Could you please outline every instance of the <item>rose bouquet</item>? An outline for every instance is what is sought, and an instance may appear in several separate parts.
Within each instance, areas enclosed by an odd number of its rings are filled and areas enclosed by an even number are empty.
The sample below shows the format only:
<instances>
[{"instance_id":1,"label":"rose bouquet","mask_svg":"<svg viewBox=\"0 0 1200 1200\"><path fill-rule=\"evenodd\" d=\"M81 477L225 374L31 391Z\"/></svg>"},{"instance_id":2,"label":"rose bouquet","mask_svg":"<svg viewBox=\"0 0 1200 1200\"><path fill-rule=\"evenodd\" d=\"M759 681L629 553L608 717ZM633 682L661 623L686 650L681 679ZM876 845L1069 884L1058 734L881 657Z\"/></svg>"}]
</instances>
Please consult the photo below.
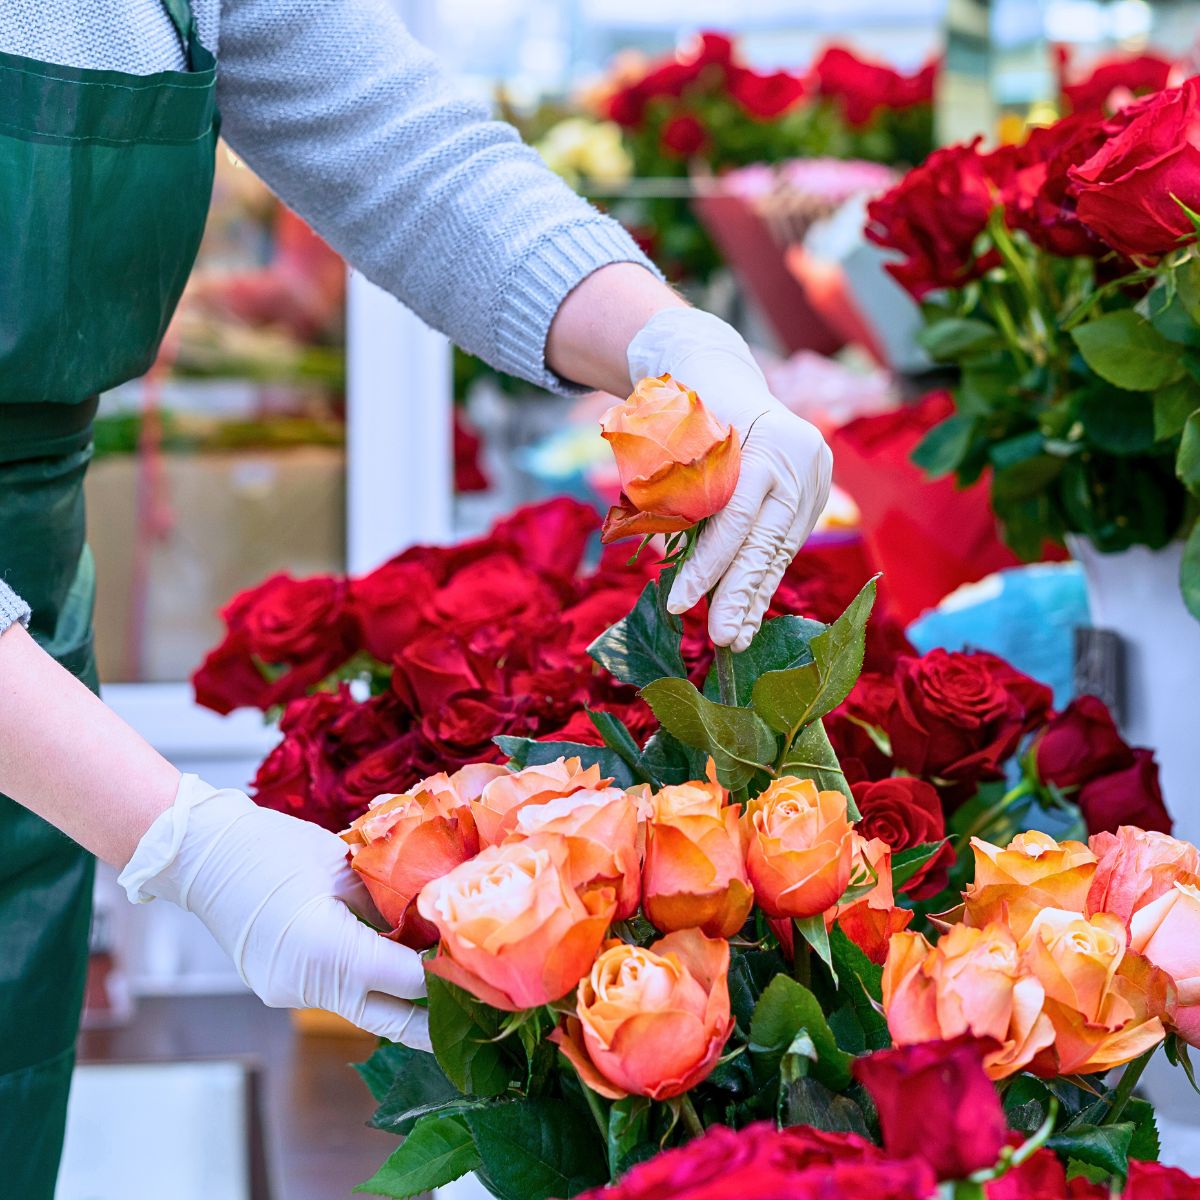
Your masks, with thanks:
<instances>
[{"instance_id":1,"label":"rose bouquet","mask_svg":"<svg viewBox=\"0 0 1200 1200\"><path fill-rule=\"evenodd\" d=\"M1079 534L1105 553L1139 545L1157 548L1185 538L1181 583L1187 607L1200 618L1200 394L1196 380L1196 348L1200 343L1200 260L1195 247L1200 203L1200 79L1152 93L1109 114L1090 107L1029 134L1024 143L984 153L977 142L938 150L870 208L869 237L903 256L888 269L922 303L927 322L922 339L933 358L961 367L955 414L933 429L915 453L932 475L953 473L965 484L990 471L993 505L1008 544L1025 558L1036 558L1044 540Z\"/></svg>"},{"instance_id":2,"label":"rose bouquet","mask_svg":"<svg viewBox=\"0 0 1200 1200\"><path fill-rule=\"evenodd\" d=\"M971 812L985 782L1035 727L1042 730L1023 756L1028 777L971 818L979 831L1012 814L1017 792L1041 787L1067 813L1073 790L1122 770L1127 752L1091 708L1046 725L1047 696L1003 663L941 660L922 680L918 660L900 657L891 681L908 725L882 729L849 710L839 717L890 762L913 762L921 775L847 781L823 722L850 699L864 661L873 579L829 625L790 615L770 619L742 655L717 648L706 677L693 682L682 657L683 627L663 606L668 580L706 518L729 499L741 448L688 390L668 378L646 382L604 418L624 490L605 523L606 537L666 535L663 577L648 582L633 611L594 641L590 653L646 703L658 727L641 743L613 712L590 714L603 745L501 738L513 763L476 762L376 798L342 835L391 937L427 953L431 1057L386 1045L361 1069L380 1104L373 1123L405 1138L364 1190L405 1198L474 1170L495 1195L515 1200L566 1197L616 1180L620 1189L712 1186L712 1153L783 1195L856 1194L930 1198L945 1180L963 1196L1018 1196L1022 1172L1119 1183L1154 1169L1129 1165L1156 1157L1152 1112L1131 1091L1147 1058L1161 1045L1190 1072L1187 1044L1199 1040L1200 856L1189 844L1127 825L1085 843L1030 830L1000 843L962 836L975 878L946 898L942 803ZM923 1090L955 1108L934 1137L917 1138L900 1098ZM901 850L887 790L900 788L933 837ZM625 1174L661 1149L697 1139L696 1146ZM876 837L856 798L876 804ZM1102 770L1088 763L1093 745L1108 752ZM1134 1063L1111 1089L1105 1073Z\"/></svg>"}]
</instances>

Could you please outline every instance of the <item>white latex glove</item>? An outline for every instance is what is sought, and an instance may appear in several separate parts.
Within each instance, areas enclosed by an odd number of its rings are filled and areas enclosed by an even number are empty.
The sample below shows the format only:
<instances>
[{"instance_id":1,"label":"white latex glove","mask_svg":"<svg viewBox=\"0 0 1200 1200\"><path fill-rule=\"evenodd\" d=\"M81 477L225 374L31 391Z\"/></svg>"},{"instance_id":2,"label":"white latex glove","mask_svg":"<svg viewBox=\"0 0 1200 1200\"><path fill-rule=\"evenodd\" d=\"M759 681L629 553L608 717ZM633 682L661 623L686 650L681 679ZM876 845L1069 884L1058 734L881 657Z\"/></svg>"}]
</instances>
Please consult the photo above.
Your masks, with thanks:
<instances>
[{"instance_id":1,"label":"white latex glove","mask_svg":"<svg viewBox=\"0 0 1200 1200\"><path fill-rule=\"evenodd\" d=\"M270 1007L313 1007L337 1013L362 1029L418 1049L430 1050L427 1012L409 1001L425 994L424 974L419 955L362 925L355 914L379 921L365 888L348 864L345 843L335 835L308 822L256 806L242 791L214 789L193 775L183 775L174 804L153 822L118 879L134 903L162 897L197 915L236 964L243 981Z\"/></svg>"},{"instance_id":2,"label":"white latex glove","mask_svg":"<svg viewBox=\"0 0 1200 1200\"><path fill-rule=\"evenodd\" d=\"M819 431L774 399L744 339L721 319L692 308L674 308L658 312L632 339L627 352L631 381L667 373L697 393L706 407L743 436L741 470L737 487L726 507L710 518L690 559L680 570L667 600L673 613L684 613L715 587L708 623L712 642L744 651L756 633L784 572L813 529L828 499L833 457Z\"/></svg>"}]
</instances>

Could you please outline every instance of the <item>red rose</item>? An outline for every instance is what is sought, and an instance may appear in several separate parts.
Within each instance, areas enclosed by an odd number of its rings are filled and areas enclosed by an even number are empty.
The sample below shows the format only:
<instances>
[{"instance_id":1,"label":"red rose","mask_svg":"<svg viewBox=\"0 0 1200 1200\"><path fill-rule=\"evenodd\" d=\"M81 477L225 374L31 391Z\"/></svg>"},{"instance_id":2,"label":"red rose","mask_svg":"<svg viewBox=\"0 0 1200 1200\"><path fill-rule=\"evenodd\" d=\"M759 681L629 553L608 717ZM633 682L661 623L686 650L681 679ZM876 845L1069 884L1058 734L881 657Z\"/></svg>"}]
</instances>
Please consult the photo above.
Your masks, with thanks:
<instances>
[{"instance_id":1,"label":"red rose","mask_svg":"<svg viewBox=\"0 0 1200 1200\"><path fill-rule=\"evenodd\" d=\"M896 700L886 724L896 765L914 775L957 781L1000 778L1000 765L1015 751L1022 735L1041 722L1050 706L1051 696L1049 689L1016 671L998 657L987 652L961 653L936 649L919 658L903 657L895 670Z\"/></svg>"},{"instance_id":2,"label":"red rose","mask_svg":"<svg viewBox=\"0 0 1200 1200\"><path fill-rule=\"evenodd\" d=\"M707 132L702 122L695 116L688 114L679 114L669 119L663 127L660 136L660 143L664 153L677 158L689 158L699 153L707 143Z\"/></svg>"},{"instance_id":3,"label":"red rose","mask_svg":"<svg viewBox=\"0 0 1200 1200\"><path fill-rule=\"evenodd\" d=\"M421 745L421 735L414 729L380 746L352 765L343 775L342 784L347 795L360 798L364 805L379 795L402 792L423 776L423 765L418 765L414 757Z\"/></svg>"},{"instance_id":4,"label":"red rose","mask_svg":"<svg viewBox=\"0 0 1200 1200\"><path fill-rule=\"evenodd\" d=\"M512 703L506 698L483 691L476 691L457 694L422 718L421 732L434 749L444 753L448 762L457 765L470 761L496 761L501 755L492 740L496 735L507 731L513 715Z\"/></svg>"},{"instance_id":5,"label":"red rose","mask_svg":"<svg viewBox=\"0 0 1200 1200\"><path fill-rule=\"evenodd\" d=\"M851 790L862 817L855 828L864 839L879 838L896 851L945 838L945 821L937 791L925 781L910 777L893 777L872 782L866 781L854 783ZM901 889L918 900L937 894L946 886L948 872L955 860L954 849L947 842L935 856L918 870Z\"/></svg>"},{"instance_id":6,"label":"red rose","mask_svg":"<svg viewBox=\"0 0 1200 1200\"><path fill-rule=\"evenodd\" d=\"M1136 826L1148 830L1170 833L1174 824L1164 804L1159 782L1158 766L1150 749L1132 749L1133 765L1092 779L1084 784L1075 799L1082 811L1089 833L1114 832L1122 825Z\"/></svg>"},{"instance_id":7,"label":"red rose","mask_svg":"<svg viewBox=\"0 0 1200 1200\"><path fill-rule=\"evenodd\" d=\"M425 626L424 605L437 589L438 579L428 563L421 558L402 556L383 565L367 575L350 583L351 607L357 617L364 645L368 652L382 662L389 662L411 642Z\"/></svg>"},{"instance_id":8,"label":"red rose","mask_svg":"<svg viewBox=\"0 0 1200 1200\"><path fill-rule=\"evenodd\" d=\"M486 491L490 483L480 464L481 439L460 408L455 406L453 415L454 490L459 493Z\"/></svg>"},{"instance_id":9,"label":"red rose","mask_svg":"<svg viewBox=\"0 0 1200 1200\"><path fill-rule=\"evenodd\" d=\"M1131 1160L1129 1166L1129 1174L1122 1200L1194 1200L1200 1193L1200 1181L1178 1168L1164 1165L1160 1163Z\"/></svg>"},{"instance_id":10,"label":"red rose","mask_svg":"<svg viewBox=\"0 0 1200 1200\"><path fill-rule=\"evenodd\" d=\"M1079 219L1109 245L1127 256L1158 256L1175 248L1183 237L1194 236L1194 227L1176 199L1194 209L1200 207L1200 79L1191 79L1181 87L1150 95L1124 109L1105 126L1109 139L1086 161L1070 170Z\"/></svg>"},{"instance_id":11,"label":"red rose","mask_svg":"<svg viewBox=\"0 0 1200 1200\"><path fill-rule=\"evenodd\" d=\"M253 781L254 799L260 806L294 815L304 815L311 798L310 783L305 745L300 739L285 737L261 763Z\"/></svg>"},{"instance_id":12,"label":"red rose","mask_svg":"<svg viewBox=\"0 0 1200 1200\"><path fill-rule=\"evenodd\" d=\"M588 646L605 631L629 614L637 600L637 591L618 586L598 590L563 612L563 620L566 626L566 640L565 649L575 658L586 658Z\"/></svg>"},{"instance_id":13,"label":"red rose","mask_svg":"<svg viewBox=\"0 0 1200 1200\"><path fill-rule=\"evenodd\" d=\"M866 125L879 109L902 109L932 102L934 84L939 64L935 61L928 63L912 76L905 76L885 64L868 61L841 47L831 46L825 50L812 68L812 75L818 94L835 101L849 124L857 128Z\"/></svg>"},{"instance_id":14,"label":"red rose","mask_svg":"<svg viewBox=\"0 0 1200 1200\"><path fill-rule=\"evenodd\" d=\"M273 698L277 692L276 685L267 679L256 664L245 644L239 638L229 637L207 655L192 677L193 686L197 703L224 715L242 706L266 709L276 702ZM302 685L297 692L283 699L289 699L302 694L305 689Z\"/></svg>"},{"instance_id":15,"label":"red rose","mask_svg":"<svg viewBox=\"0 0 1200 1200\"><path fill-rule=\"evenodd\" d=\"M560 607L560 602L550 584L511 553L505 551L484 556L458 567L430 599L429 610L431 618L460 633L485 625L510 625L524 621L537 622Z\"/></svg>"},{"instance_id":16,"label":"red rose","mask_svg":"<svg viewBox=\"0 0 1200 1200\"><path fill-rule=\"evenodd\" d=\"M340 655L339 662L350 655L346 645L354 632L347 608L347 588L344 580L326 576L297 580L285 574L277 574L235 598L221 613L231 632L242 637L252 653L267 663L299 662L311 657L328 658L332 652Z\"/></svg>"},{"instance_id":17,"label":"red rose","mask_svg":"<svg viewBox=\"0 0 1200 1200\"><path fill-rule=\"evenodd\" d=\"M782 70L766 74L762 74L749 68L736 68L730 71L728 87L731 97L752 117L759 120L775 120L798 103L805 96L806 86L803 78Z\"/></svg>"},{"instance_id":18,"label":"red rose","mask_svg":"<svg viewBox=\"0 0 1200 1200\"><path fill-rule=\"evenodd\" d=\"M1051 1150L1040 1149L1018 1167L1007 1171L1000 1178L985 1185L986 1200L1072 1200L1085 1197L1108 1198L1109 1189L1089 1184L1082 1177L1068 1183L1063 1165ZM1009 1145L1019 1146L1024 1139L1019 1134L1009 1134Z\"/></svg>"},{"instance_id":19,"label":"red rose","mask_svg":"<svg viewBox=\"0 0 1200 1200\"><path fill-rule=\"evenodd\" d=\"M940 1180L963 1180L974 1172L994 1167L1006 1142L1007 1127L999 1095L983 1069L981 1049L972 1038L920 1043L878 1052L855 1061L854 1073L876 1103L886 1154L895 1158L917 1157L928 1163Z\"/></svg>"},{"instance_id":20,"label":"red rose","mask_svg":"<svg viewBox=\"0 0 1200 1200\"><path fill-rule=\"evenodd\" d=\"M905 261L886 265L889 272L918 299L938 288L959 287L982 274L994 261L991 256L977 261L973 248L997 199L995 186L988 176L977 138L972 143L935 150L922 165L909 172L894 189L869 204L866 236L879 245L901 252Z\"/></svg>"},{"instance_id":21,"label":"red rose","mask_svg":"<svg viewBox=\"0 0 1200 1200\"><path fill-rule=\"evenodd\" d=\"M1061 90L1072 112L1100 111L1106 108L1113 92L1126 92L1139 96L1167 88L1174 63L1153 54L1148 53L1130 57L1116 57L1098 63L1087 78L1075 84L1063 84Z\"/></svg>"},{"instance_id":22,"label":"red rose","mask_svg":"<svg viewBox=\"0 0 1200 1200\"><path fill-rule=\"evenodd\" d=\"M558 497L539 504L524 506L497 523L489 536L490 541L507 543L525 564L543 573L573 580L582 564L589 542L597 530L598 517L596 511L588 505L566 497Z\"/></svg>"},{"instance_id":23,"label":"red rose","mask_svg":"<svg viewBox=\"0 0 1200 1200\"><path fill-rule=\"evenodd\" d=\"M1053 717L1032 747L1038 778L1063 790L1075 788L1098 776L1129 767L1135 762L1133 752L1120 736L1108 708L1097 697L1088 695L1074 699L1062 713Z\"/></svg>"},{"instance_id":24,"label":"red rose","mask_svg":"<svg viewBox=\"0 0 1200 1200\"><path fill-rule=\"evenodd\" d=\"M408 643L395 657L392 688L414 712L427 712L435 709L455 694L484 687L488 665L472 653L453 629L432 631Z\"/></svg>"}]
</instances>

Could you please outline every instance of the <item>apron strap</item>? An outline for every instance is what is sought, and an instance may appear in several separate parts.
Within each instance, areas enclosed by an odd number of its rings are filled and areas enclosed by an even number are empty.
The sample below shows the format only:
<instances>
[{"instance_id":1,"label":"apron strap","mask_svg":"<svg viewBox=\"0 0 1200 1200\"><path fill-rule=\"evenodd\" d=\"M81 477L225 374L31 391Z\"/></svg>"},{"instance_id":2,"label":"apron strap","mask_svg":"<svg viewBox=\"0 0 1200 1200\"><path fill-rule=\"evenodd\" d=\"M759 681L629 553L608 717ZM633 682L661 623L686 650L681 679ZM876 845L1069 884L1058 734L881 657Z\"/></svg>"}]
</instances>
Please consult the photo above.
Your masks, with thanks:
<instances>
[{"instance_id":1,"label":"apron strap","mask_svg":"<svg viewBox=\"0 0 1200 1200\"><path fill-rule=\"evenodd\" d=\"M192 68L192 47L195 30L195 24L194 17L189 0L161 0L162 5L173 23L182 42L184 50L188 60L189 68Z\"/></svg>"}]
</instances>

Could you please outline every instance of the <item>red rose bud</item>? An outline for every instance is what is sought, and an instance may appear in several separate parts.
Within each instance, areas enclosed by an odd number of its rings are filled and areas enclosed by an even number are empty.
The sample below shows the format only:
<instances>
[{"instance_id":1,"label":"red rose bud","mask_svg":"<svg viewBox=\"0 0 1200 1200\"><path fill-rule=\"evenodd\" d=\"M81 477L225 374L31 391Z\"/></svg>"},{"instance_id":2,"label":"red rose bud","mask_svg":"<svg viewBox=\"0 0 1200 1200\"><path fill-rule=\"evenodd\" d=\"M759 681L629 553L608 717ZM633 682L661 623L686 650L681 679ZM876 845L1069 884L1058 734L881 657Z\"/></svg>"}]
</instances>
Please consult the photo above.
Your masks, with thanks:
<instances>
[{"instance_id":1,"label":"red rose bud","mask_svg":"<svg viewBox=\"0 0 1200 1200\"><path fill-rule=\"evenodd\" d=\"M1034 745L1034 758L1038 775L1043 782L1065 790L1081 786L1094 778L1134 765L1134 753L1121 737L1107 707L1096 696L1084 696L1075 700L1060 714L1053 717Z\"/></svg>"},{"instance_id":2,"label":"red rose bud","mask_svg":"<svg viewBox=\"0 0 1200 1200\"><path fill-rule=\"evenodd\" d=\"M999 1095L983 1069L981 1045L972 1038L961 1038L951 1041L919 1043L873 1054L854 1063L854 1073L871 1095L878 1110L885 1151L893 1158L919 1157L930 1165L940 1180L960 1180L995 1165L1006 1140L1006 1123Z\"/></svg>"},{"instance_id":3,"label":"red rose bud","mask_svg":"<svg viewBox=\"0 0 1200 1200\"><path fill-rule=\"evenodd\" d=\"M1133 749L1133 763L1126 768L1091 780L1083 786L1076 798L1090 833L1115 832L1122 825L1135 826L1148 830L1170 833L1174 824L1164 804L1159 782L1158 766L1150 749Z\"/></svg>"}]
</instances>

